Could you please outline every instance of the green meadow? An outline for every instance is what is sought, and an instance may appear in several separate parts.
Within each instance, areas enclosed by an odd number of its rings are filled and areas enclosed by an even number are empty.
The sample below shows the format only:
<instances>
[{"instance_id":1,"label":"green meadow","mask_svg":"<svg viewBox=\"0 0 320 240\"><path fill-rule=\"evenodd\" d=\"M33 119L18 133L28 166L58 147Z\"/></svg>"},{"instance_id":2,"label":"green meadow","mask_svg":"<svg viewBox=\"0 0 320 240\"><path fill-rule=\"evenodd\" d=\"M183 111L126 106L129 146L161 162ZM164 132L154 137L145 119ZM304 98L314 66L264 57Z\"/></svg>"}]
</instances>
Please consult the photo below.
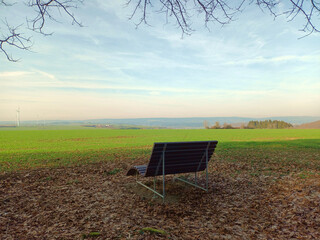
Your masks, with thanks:
<instances>
[{"instance_id":1,"label":"green meadow","mask_svg":"<svg viewBox=\"0 0 320 240\"><path fill-rule=\"evenodd\" d=\"M147 160L154 142L185 141L218 140L219 142L215 155L222 156L230 161L240 161L251 155L259 162L269 158L278 161L301 162L303 167L308 166L313 161L315 169L320 163L319 157L320 145L320 130L290 129L231 129L217 130L197 129L187 130L165 129L116 130L110 129L87 129L79 127L68 128L60 126L59 130L55 128L47 129L28 128L16 129L1 129L0 134L0 172L7 172L35 168L69 166L104 161L123 161L143 158ZM279 156L287 154L288 158L283 157L278 160Z\"/></svg>"}]
</instances>

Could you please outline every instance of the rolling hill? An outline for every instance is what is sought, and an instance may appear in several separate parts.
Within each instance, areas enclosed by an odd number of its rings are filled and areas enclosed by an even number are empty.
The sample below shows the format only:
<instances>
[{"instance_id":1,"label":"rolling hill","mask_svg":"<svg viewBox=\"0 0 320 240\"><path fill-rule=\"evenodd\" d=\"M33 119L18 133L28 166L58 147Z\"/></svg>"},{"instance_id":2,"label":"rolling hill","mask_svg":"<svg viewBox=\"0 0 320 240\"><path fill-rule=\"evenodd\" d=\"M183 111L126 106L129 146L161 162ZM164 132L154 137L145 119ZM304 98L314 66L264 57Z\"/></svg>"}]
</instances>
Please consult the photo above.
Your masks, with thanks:
<instances>
[{"instance_id":1,"label":"rolling hill","mask_svg":"<svg viewBox=\"0 0 320 240\"><path fill-rule=\"evenodd\" d=\"M317 121L308 123L307 123L296 126L295 128L300 129L320 129L320 120Z\"/></svg>"}]
</instances>

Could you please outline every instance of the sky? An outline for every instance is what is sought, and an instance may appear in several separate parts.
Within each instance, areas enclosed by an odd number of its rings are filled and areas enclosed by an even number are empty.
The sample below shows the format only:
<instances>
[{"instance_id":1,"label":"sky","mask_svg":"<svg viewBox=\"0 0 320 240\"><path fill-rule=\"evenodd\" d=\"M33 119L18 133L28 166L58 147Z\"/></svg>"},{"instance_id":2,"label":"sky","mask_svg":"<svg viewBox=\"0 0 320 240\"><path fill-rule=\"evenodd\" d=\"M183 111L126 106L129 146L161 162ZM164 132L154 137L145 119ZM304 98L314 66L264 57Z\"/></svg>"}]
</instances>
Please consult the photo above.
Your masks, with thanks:
<instances>
[{"instance_id":1,"label":"sky","mask_svg":"<svg viewBox=\"0 0 320 240\"><path fill-rule=\"evenodd\" d=\"M217 24L211 24L208 30L200 24L202 20L201 16L194 15L194 26L196 30L191 36L183 36L173 21L166 22L163 15L154 13L148 15L149 25L142 24L137 29L134 21L128 19L133 8L124 6L125 1L88 0L73 13L83 23L84 27L80 27L70 24L70 19L62 15L58 22L48 22L45 30L54 34L50 36L43 36L21 28L27 34L31 34L34 44L31 51L11 49L10 53L21 61L15 63L7 61L4 55L0 53L0 121L16 121L16 109L20 108L20 120L78 120L108 118L194 117L217 117L221 116L260 117L283 116L320 116L320 33L300 39L304 35L300 30L303 23L299 17L289 23L284 16L274 18L253 5L247 7L235 21L223 27ZM0 9L0 15L13 25L25 22L26 15L33 17L34 13L21 4L14 7Z\"/></svg>"}]
</instances>

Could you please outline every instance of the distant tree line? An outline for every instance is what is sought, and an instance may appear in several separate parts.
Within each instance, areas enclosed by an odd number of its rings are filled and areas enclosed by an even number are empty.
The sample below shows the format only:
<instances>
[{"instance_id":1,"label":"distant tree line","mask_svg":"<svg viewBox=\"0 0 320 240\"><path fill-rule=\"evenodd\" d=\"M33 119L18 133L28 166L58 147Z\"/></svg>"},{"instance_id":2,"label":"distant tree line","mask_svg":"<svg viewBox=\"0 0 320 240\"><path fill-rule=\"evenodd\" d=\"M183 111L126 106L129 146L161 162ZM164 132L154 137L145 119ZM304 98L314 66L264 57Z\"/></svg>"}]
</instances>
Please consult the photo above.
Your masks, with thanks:
<instances>
[{"instance_id":1,"label":"distant tree line","mask_svg":"<svg viewBox=\"0 0 320 240\"><path fill-rule=\"evenodd\" d=\"M221 126L219 122L216 122L215 125L211 126L209 125L208 121L204 121L204 127L207 129L280 129L289 128L293 127L293 125L289 123L283 121L273 120L266 120L262 121L250 121L247 125L243 124L241 124L241 127L233 127L231 124L225 123Z\"/></svg>"},{"instance_id":2,"label":"distant tree line","mask_svg":"<svg viewBox=\"0 0 320 240\"><path fill-rule=\"evenodd\" d=\"M252 129L257 129L255 128L264 129L278 129L289 128L293 127L293 125L289 123L283 121L273 120L265 120L263 121L250 121L247 126L247 128Z\"/></svg>"},{"instance_id":3,"label":"distant tree line","mask_svg":"<svg viewBox=\"0 0 320 240\"><path fill-rule=\"evenodd\" d=\"M219 122L216 122L215 125L211 126L209 125L208 121L204 121L204 127L207 129L239 129L239 127L233 127L231 124L225 123L221 126Z\"/></svg>"}]
</instances>

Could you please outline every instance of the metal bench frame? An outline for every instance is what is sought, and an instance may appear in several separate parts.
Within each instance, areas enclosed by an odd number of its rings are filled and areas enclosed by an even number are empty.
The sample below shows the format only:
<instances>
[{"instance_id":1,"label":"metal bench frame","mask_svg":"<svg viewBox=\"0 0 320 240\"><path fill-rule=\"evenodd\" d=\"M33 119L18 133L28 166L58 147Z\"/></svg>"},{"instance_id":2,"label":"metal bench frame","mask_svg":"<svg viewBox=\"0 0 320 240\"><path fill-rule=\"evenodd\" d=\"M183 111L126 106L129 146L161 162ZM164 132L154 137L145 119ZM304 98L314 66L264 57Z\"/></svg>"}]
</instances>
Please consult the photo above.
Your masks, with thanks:
<instances>
[{"instance_id":1,"label":"metal bench frame","mask_svg":"<svg viewBox=\"0 0 320 240\"><path fill-rule=\"evenodd\" d=\"M165 143L164 147L162 151L161 159L158 164L154 178L153 188L150 187L146 185L140 181L138 181L138 177L139 173L137 170L136 175L136 181L137 183L151 191L156 195L162 198L164 202L166 196L165 187L165 174L166 176L165 170L166 156L165 156L167 145L169 143ZM178 180L190 185L194 187L196 187L205 191L208 192L208 164L209 160L208 153L211 141L208 141L208 143L205 152L205 174L206 178L205 187L202 186L198 184L197 179L197 172L198 172L203 161L203 157L201 160L197 168L197 171L194 172L195 176L194 177L194 182L189 181L180 177L174 177L173 181L174 180ZM162 165L162 194L160 192L156 191L156 177L161 175L157 175L160 169L160 165Z\"/></svg>"}]
</instances>

